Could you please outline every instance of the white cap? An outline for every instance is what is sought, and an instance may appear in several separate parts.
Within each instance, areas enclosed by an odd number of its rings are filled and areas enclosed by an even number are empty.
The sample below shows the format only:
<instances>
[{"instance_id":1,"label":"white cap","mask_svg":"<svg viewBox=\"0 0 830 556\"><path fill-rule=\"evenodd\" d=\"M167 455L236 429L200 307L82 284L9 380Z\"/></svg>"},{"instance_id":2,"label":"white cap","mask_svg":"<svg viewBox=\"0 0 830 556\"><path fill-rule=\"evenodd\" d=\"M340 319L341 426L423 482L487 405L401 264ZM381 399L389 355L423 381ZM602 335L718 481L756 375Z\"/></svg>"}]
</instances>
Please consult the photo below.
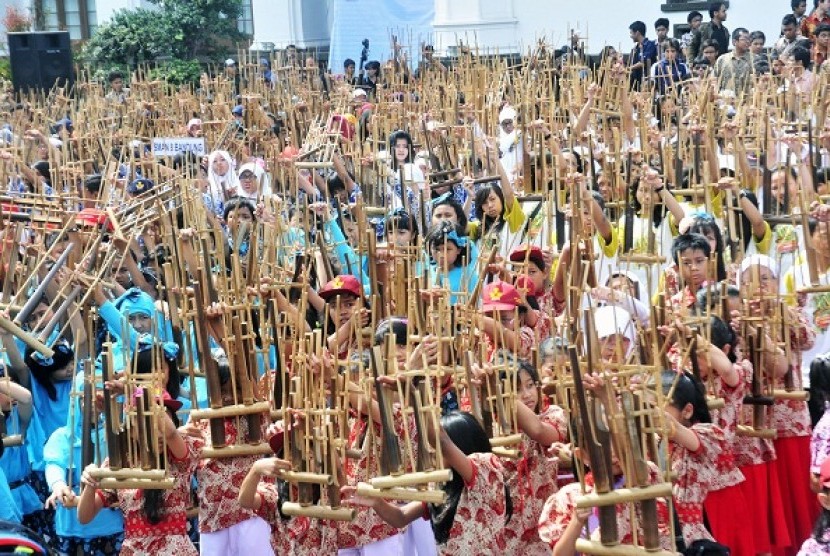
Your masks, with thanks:
<instances>
[{"instance_id":1,"label":"white cap","mask_svg":"<svg viewBox=\"0 0 830 556\"><path fill-rule=\"evenodd\" d=\"M368 96L366 91L361 88L357 88L353 90L352 95L352 99L365 98Z\"/></svg>"},{"instance_id":2,"label":"white cap","mask_svg":"<svg viewBox=\"0 0 830 556\"><path fill-rule=\"evenodd\" d=\"M594 310L594 321L598 340L617 334L624 336L633 342L635 337L633 324L630 313L622 308L607 305Z\"/></svg>"},{"instance_id":3,"label":"white cap","mask_svg":"<svg viewBox=\"0 0 830 556\"><path fill-rule=\"evenodd\" d=\"M767 255L757 254L753 254L744 258L741 264L740 271L741 275L749 270L751 266L756 265L766 267L772 273L773 277L778 278L778 267L775 261Z\"/></svg>"},{"instance_id":4,"label":"white cap","mask_svg":"<svg viewBox=\"0 0 830 556\"><path fill-rule=\"evenodd\" d=\"M229 58L225 60L225 66L235 66L236 64L235 60L231 58Z\"/></svg>"},{"instance_id":5,"label":"white cap","mask_svg":"<svg viewBox=\"0 0 830 556\"><path fill-rule=\"evenodd\" d=\"M507 104L500 112L499 115L499 122L500 124L507 120L511 120L515 121L517 114L515 110Z\"/></svg>"}]
</instances>

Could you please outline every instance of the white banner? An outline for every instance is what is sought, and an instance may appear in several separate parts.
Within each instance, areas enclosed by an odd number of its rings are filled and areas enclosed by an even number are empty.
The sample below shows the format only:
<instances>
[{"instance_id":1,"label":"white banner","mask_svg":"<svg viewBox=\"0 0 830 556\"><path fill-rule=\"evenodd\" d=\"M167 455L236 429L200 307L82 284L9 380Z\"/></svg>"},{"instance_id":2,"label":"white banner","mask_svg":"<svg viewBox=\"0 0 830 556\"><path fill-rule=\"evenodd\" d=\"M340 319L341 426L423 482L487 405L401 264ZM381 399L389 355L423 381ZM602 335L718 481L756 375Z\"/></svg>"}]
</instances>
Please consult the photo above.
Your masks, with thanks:
<instances>
[{"instance_id":1,"label":"white banner","mask_svg":"<svg viewBox=\"0 0 830 556\"><path fill-rule=\"evenodd\" d=\"M200 156L206 154L205 138L178 137L159 137L152 140L152 151L155 156L174 156L183 152L192 152Z\"/></svg>"}]
</instances>

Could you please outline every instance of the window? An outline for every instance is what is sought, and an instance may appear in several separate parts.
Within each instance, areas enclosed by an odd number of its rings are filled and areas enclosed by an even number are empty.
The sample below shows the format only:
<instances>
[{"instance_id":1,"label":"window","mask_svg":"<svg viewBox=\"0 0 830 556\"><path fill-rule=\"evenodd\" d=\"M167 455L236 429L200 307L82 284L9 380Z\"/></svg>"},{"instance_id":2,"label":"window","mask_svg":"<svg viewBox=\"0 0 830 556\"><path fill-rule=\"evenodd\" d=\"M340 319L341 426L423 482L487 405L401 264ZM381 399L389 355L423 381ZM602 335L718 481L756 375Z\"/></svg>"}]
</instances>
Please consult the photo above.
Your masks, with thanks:
<instances>
[{"instance_id":1,"label":"window","mask_svg":"<svg viewBox=\"0 0 830 556\"><path fill-rule=\"evenodd\" d=\"M88 39L97 26L97 18L95 0L35 0L34 7L39 30L69 30L71 40L81 40Z\"/></svg>"},{"instance_id":2,"label":"window","mask_svg":"<svg viewBox=\"0 0 830 556\"><path fill-rule=\"evenodd\" d=\"M238 23L238 28L240 32L253 37L254 32L252 0L242 0L242 11Z\"/></svg>"}]
</instances>

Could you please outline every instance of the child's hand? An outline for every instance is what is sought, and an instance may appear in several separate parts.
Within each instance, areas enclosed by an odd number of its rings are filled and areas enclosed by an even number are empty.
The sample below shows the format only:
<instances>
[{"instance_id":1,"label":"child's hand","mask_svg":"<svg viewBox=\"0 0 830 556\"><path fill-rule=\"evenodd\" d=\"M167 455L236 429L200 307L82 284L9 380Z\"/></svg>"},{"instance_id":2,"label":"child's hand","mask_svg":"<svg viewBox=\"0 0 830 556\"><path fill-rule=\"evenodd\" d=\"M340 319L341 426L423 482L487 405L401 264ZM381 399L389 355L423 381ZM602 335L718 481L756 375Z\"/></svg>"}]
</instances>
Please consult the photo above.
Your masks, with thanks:
<instances>
[{"instance_id":1,"label":"child's hand","mask_svg":"<svg viewBox=\"0 0 830 556\"><path fill-rule=\"evenodd\" d=\"M256 461L252 467L252 471L254 471L261 475L264 475L270 477L277 477L281 475L283 471L291 470L291 463L285 460L274 457L270 458L264 458Z\"/></svg>"},{"instance_id":2,"label":"child's hand","mask_svg":"<svg viewBox=\"0 0 830 556\"><path fill-rule=\"evenodd\" d=\"M370 508L375 508L380 500L378 499L360 496L357 495L357 487L345 485L346 486L341 487L340 491L342 499L347 503L352 505ZM359 486L369 486L367 483L360 483Z\"/></svg>"}]
</instances>

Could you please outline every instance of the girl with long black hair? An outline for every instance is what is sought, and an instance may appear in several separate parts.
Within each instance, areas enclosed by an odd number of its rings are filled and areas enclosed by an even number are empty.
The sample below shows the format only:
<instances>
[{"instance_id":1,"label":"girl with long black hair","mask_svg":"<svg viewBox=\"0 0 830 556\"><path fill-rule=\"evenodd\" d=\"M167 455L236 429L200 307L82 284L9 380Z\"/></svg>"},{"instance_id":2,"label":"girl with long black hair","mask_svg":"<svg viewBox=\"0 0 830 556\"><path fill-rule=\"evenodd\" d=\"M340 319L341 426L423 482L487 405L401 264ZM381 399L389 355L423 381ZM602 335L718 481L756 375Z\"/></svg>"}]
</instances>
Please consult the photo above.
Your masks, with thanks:
<instances>
[{"instance_id":1,"label":"girl with long black hair","mask_svg":"<svg viewBox=\"0 0 830 556\"><path fill-rule=\"evenodd\" d=\"M453 478L442 486L446 494L446 502L438 505L412 502L400 507L380 499L351 498L355 503L370 507L385 521L395 527L402 528L419 519L430 519L440 555L505 553L504 527L512 514L512 504L499 458L493 453L486 433L477 420L470 413L454 412L441 417L440 443L445 462L453 471ZM344 487L344 494L353 495L356 489L352 487Z\"/></svg>"}]
</instances>

